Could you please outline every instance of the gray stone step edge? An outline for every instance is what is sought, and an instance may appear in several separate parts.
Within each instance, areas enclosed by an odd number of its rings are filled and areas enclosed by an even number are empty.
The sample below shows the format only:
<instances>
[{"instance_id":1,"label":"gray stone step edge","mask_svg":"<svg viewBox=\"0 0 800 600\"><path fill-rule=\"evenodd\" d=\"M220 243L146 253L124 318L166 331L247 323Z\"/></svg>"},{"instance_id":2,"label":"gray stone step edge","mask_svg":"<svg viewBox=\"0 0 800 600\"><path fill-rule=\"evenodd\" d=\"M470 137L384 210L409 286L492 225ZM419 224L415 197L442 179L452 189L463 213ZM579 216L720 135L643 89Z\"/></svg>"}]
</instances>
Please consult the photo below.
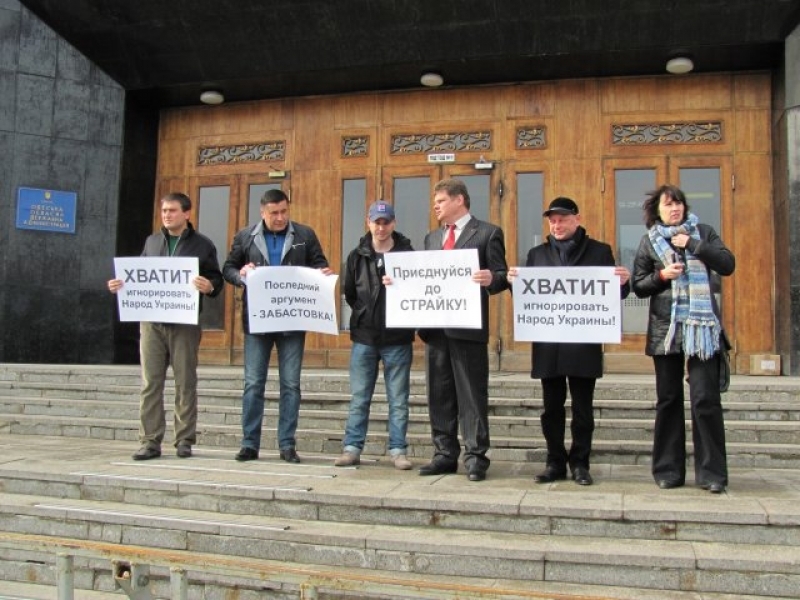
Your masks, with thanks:
<instances>
[{"instance_id":1,"label":"gray stone step edge","mask_svg":"<svg viewBox=\"0 0 800 600\"><path fill-rule=\"evenodd\" d=\"M4 532L36 533L90 540L101 535L102 541L204 553L214 553L344 567L376 568L423 574L474 577L490 577L500 573L509 578L561 581L572 583L603 582L655 589L680 590L689 577L695 591L780 595L789 595L800 588L800 547L740 544L575 537L485 532L478 536L472 531L442 531L428 527L420 528L241 517L212 512L147 507L143 510L126 504L71 501L41 502L41 498L3 495L0 512Z\"/></svg>"},{"instance_id":2,"label":"gray stone step edge","mask_svg":"<svg viewBox=\"0 0 800 600\"><path fill-rule=\"evenodd\" d=\"M67 418L36 415L0 415L0 434L4 431L18 435L50 435L97 439L138 440L138 424L131 420L120 420L71 417ZM800 459L800 444L732 441L725 443L729 459L737 454L757 455L764 454L779 457ZM593 454L603 451L623 453L650 453L653 439L604 439L599 437L593 440ZM220 442L217 446L236 447L241 436L240 426L236 424L226 425L200 424L198 434L212 444L215 438ZM496 450L507 448L535 449L544 447L544 440L540 435L518 437L505 435L492 435L492 447ZM344 433L342 429L319 429L300 427L297 431L297 439L340 442ZM429 432L408 432L407 438L410 445L428 449L431 445ZM368 431L367 442L382 441L388 437L388 433L377 428ZM267 447L275 435L274 429L265 427L262 438L262 447ZM690 444L687 448L687 455L694 454Z\"/></svg>"},{"instance_id":3,"label":"gray stone step edge","mask_svg":"<svg viewBox=\"0 0 800 600\"><path fill-rule=\"evenodd\" d=\"M700 600L695 592L628 588L610 585L566 584L562 582L509 580L496 578L474 579L467 584L463 578L364 569L349 567L345 570L322 565L314 565L173 551L165 552L130 547L118 548L112 544L81 546L80 541L36 536L15 536L13 542L0 540L0 580L3 591L14 599L51 600L54 596L56 564L53 550L73 556L75 589L79 600L119 600L121 591L115 590L108 556L123 556L129 561L150 566L150 590L157 597L173 597L170 585L170 571L178 557L188 580L188 598L248 597L253 592L259 598L296 598L311 585L324 598L341 594L366 600L542 600ZM705 592L701 600L732 600L730 594ZM765 596L737 595L736 600L763 600ZM771 600L794 600L788 598L771 596ZM44 545L45 551L36 551Z\"/></svg>"},{"instance_id":4,"label":"gray stone step edge","mask_svg":"<svg viewBox=\"0 0 800 600\"><path fill-rule=\"evenodd\" d=\"M289 516L295 519L382 525L426 527L435 522L437 529L505 532L576 537L595 536L618 538L794 545L800 532L800 510L789 501L772 498L759 501L730 494L716 502L716 510L709 511L708 499L697 495L690 486L676 494L650 493L633 490L597 491L586 497L568 497L578 502L568 502L564 492L539 488L509 488L501 502L496 497L472 496L461 491L459 478L451 481L452 491L432 497L425 487L414 492L413 486L402 496L318 492L307 484L294 487L271 485L255 478L249 483L202 480L202 471L187 475L185 471L165 469L144 479L118 466L118 473L35 473L6 469L1 477L3 493L42 498L118 502L157 507L164 510L195 507L219 511L229 516L236 514L269 518Z\"/></svg>"}]
</instances>

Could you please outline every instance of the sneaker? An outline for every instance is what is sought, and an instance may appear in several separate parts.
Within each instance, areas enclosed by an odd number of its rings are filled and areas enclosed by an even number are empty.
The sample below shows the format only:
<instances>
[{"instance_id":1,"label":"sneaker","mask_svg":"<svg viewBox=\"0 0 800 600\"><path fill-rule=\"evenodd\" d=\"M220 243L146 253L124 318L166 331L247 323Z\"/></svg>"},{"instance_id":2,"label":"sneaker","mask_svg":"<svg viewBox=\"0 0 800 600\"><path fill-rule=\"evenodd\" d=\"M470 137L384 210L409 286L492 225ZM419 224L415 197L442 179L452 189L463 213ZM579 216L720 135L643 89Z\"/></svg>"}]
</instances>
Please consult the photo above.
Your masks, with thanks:
<instances>
[{"instance_id":1,"label":"sneaker","mask_svg":"<svg viewBox=\"0 0 800 600\"><path fill-rule=\"evenodd\" d=\"M394 467L399 470L409 470L413 468L413 464L411 462L405 454L398 454L393 457Z\"/></svg>"},{"instance_id":2,"label":"sneaker","mask_svg":"<svg viewBox=\"0 0 800 600\"><path fill-rule=\"evenodd\" d=\"M348 452L344 452L341 456L335 459L334 465L338 467L351 466L360 465L360 456L357 454Z\"/></svg>"}]
</instances>

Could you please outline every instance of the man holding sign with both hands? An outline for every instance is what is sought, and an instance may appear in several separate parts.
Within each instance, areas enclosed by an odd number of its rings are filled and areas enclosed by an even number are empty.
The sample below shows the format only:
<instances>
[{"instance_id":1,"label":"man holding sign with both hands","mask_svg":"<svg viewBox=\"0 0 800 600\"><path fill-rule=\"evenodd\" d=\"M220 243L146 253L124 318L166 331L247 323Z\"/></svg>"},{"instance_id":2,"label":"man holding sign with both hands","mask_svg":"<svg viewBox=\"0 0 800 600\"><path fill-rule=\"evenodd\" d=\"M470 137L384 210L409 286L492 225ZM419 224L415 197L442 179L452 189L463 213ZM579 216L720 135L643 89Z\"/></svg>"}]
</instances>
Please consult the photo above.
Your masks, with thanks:
<instances>
[{"instance_id":1,"label":"man holding sign with both hands","mask_svg":"<svg viewBox=\"0 0 800 600\"><path fill-rule=\"evenodd\" d=\"M585 343L545 342L535 341L532 346L532 368L531 377L541 379L544 405L541 422L547 448L546 468L534 478L537 483L546 483L566 479L568 465L576 484L591 485L593 480L589 472L589 460L594 427L593 398L596 380L603 374L602 347L601 343ZM630 272L624 267L616 266L610 245L589 238L582 225L578 205L567 197L557 197L542 215L548 219L550 231L547 241L529 250L526 267L613 267L620 284L620 297L624 299L630 292ZM565 447L566 403L567 385L572 398L572 419L571 424L572 444L568 453ZM518 268L511 268L508 279L513 282L519 274Z\"/></svg>"},{"instance_id":2,"label":"man holding sign with both hands","mask_svg":"<svg viewBox=\"0 0 800 600\"><path fill-rule=\"evenodd\" d=\"M273 346L277 347L280 389L278 427L279 456L288 463L301 463L294 446L301 398L300 381L306 331L285 331L256 333L250 332L250 313L248 309L247 294L243 294L242 312L244 333L244 391L242 401L242 421L243 437L240 450L234 457L238 462L258 460L264 411L264 395L270 357ZM332 273L315 232L311 227L289 220L289 197L280 189L272 189L265 192L261 200L261 220L237 233L223 268L224 279L236 287L246 287L248 275L258 267L271 266L312 267L327 275Z\"/></svg>"},{"instance_id":3,"label":"man holding sign with both hands","mask_svg":"<svg viewBox=\"0 0 800 600\"><path fill-rule=\"evenodd\" d=\"M140 397L140 416L139 439L141 446L133 456L133 460L147 460L160 457L166 426L164 402L164 388L168 367L172 365L175 382L175 402L174 421L176 453L181 459L192 456L192 447L196 442L197 406L197 376L198 354L202 331L198 323L167 323L140 321L140 357L142 372L142 387ZM147 238L141 257L197 257L200 274L192 278L191 285L203 295L214 297L223 289L223 280L218 264L216 248L210 239L197 232L189 221L192 205L190 198L182 193L169 193L161 199L162 229ZM114 294L123 293L124 280L118 277L107 281L108 290ZM200 297L198 312L203 305Z\"/></svg>"},{"instance_id":4,"label":"man holding sign with both hands","mask_svg":"<svg viewBox=\"0 0 800 600\"><path fill-rule=\"evenodd\" d=\"M419 469L419 474L425 476L456 472L461 449L458 438L459 424L464 444L463 463L470 481L484 481L490 461L486 454L490 446L488 415L488 296L508 289L507 269L503 230L493 224L479 220L470 214L470 197L463 180L445 179L434 187L433 212L442 227L429 232L424 241L426 250L474 249L477 253L479 268L471 275L472 282L480 284L481 327L475 329L452 327L419 330L418 335L426 344L426 367L429 415L435 451L431 462Z\"/></svg>"}]
</instances>

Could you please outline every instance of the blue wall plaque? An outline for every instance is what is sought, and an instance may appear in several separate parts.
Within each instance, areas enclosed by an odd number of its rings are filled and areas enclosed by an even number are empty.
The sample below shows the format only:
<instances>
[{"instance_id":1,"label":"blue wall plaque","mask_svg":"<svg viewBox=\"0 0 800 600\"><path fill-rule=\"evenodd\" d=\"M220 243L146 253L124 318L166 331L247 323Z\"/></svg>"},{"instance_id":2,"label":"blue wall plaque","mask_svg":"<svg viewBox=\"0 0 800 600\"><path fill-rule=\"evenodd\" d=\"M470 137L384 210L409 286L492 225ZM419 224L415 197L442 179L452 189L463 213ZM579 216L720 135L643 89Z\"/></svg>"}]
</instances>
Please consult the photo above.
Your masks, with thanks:
<instances>
[{"instance_id":1,"label":"blue wall plaque","mask_svg":"<svg viewBox=\"0 0 800 600\"><path fill-rule=\"evenodd\" d=\"M24 229L68 233L75 233L77 192L70 192L21 187L18 190L18 199L16 228Z\"/></svg>"}]
</instances>

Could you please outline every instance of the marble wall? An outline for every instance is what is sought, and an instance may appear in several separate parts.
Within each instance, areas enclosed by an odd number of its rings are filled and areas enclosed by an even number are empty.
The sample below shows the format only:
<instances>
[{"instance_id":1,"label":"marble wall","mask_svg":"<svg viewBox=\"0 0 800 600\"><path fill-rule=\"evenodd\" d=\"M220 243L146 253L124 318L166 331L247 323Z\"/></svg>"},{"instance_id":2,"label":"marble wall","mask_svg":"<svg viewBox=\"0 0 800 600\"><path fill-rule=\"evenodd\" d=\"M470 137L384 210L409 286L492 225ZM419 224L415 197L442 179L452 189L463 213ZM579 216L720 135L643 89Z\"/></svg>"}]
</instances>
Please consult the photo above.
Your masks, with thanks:
<instances>
[{"instance_id":1,"label":"marble wall","mask_svg":"<svg viewBox=\"0 0 800 600\"><path fill-rule=\"evenodd\" d=\"M0 283L0 362L65 363L113 363L115 304L104 283L112 273L112 258L116 252L125 100L124 90L15 0L0 0ZM75 234L21 229L16 227L17 191L19 186L77 192L76 229Z\"/></svg>"}]
</instances>

